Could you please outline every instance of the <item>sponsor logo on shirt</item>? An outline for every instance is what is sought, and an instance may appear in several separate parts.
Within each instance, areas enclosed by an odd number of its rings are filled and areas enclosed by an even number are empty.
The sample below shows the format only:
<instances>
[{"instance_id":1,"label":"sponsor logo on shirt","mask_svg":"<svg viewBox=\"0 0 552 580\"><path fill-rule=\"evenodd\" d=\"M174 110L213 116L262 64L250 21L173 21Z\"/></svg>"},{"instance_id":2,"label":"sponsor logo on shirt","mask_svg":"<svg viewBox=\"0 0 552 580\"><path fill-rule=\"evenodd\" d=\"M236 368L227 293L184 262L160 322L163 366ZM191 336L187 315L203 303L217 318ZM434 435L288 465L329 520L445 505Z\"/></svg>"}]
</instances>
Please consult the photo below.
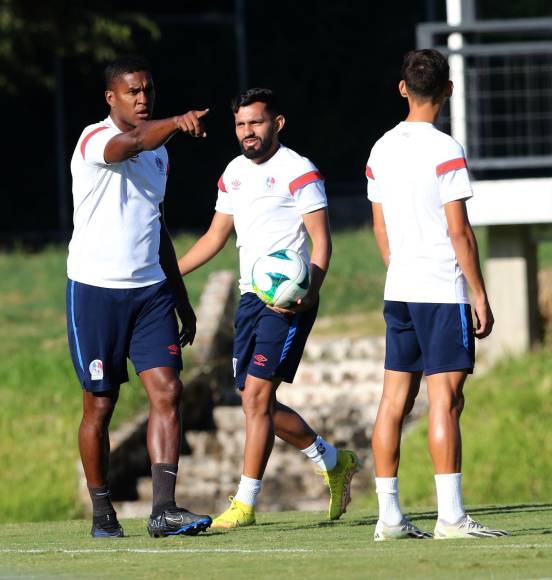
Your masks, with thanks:
<instances>
[{"instance_id":1,"label":"sponsor logo on shirt","mask_svg":"<svg viewBox=\"0 0 552 580\"><path fill-rule=\"evenodd\" d=\"M269 359L262 354L258 354L254 356L254 364L258 366L262 366L262 367L266 366L265 364L268 360Z\"/></svg>"},{"instance_id":2,"label":"sponsor logo on shirt","mask_svg":"<svg viewBox=\"0 0 552 580\"><path fill-rule=\"evenodd\" d=\"M155 162L160 174L164 174L165 173L164 168L164 164L162 159L156 155L155 158Z\"/></svg>"},{"instance_id":3,"label":"sponsor logo on shirt","mask_svg":"<svg viewBox=\"0 0 552 580\"><path fill-rule=\"evenodd\" d=\"M266 191L270 191L274 188L276 181L274 177L269 176L269 177L266 178L265 187Z\"/></svg>"},{"instance_id":4,"label":"sponsor logo on shirt","mask_svg":"<svg viewBox=\"0 0 552 580\"><path fill-rule=\"evenodd\" d=\"M236 190L240 189L241 185L241 182L237 179L231 182L232 189Z\"/></svg>"},{"instance_id":5,"label":"sponsor logo on shirt","mask_svg":"<svg viewBox=\"0 0 552 580\"><path fill-rule=\"evenodd\" d=\"M168 346L169 355L170 354L176 356L180 354L181 353L181 349L180 348L177 344L172 344Z\"/></svg>"},{"instance_id":6,"label":"sponsor logo on shirt","mask_svg":"<svg viewBox=\"0 0 552 580\"><path fill-rule=\"evenodd\" d=\"M89 371L91 376L91 380L101 380L104 378L103 367L103 363L100 359L95 359L90 363L89 367Z\"/></svg>"}]
</instances>

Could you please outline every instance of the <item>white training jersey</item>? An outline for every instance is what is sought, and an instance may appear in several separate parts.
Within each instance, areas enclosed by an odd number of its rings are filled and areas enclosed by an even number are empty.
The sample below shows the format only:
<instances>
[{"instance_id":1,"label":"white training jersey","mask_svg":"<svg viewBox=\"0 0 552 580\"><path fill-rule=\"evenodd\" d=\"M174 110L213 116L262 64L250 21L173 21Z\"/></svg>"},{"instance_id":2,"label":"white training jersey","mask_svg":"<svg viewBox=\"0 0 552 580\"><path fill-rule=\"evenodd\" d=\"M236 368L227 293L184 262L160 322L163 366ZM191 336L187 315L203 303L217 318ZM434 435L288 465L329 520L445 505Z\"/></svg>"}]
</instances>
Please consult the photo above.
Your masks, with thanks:
<instances>
[{"instance_id":1,"label":"white training jersey","mask_svg":"<svg viewBox=\"0 0 552 580\"><path fill-rule=\"evenodd\" d=\"M449 202L468 198L473 196L462 146L450 136L436 129L432 124L423 122L401 122L377 141L371 152L366 169L368 185L368 197L372 202L381 203L390 247L390 262L387 274L384 298L391 301L435 303L469 303L466 281L458 263L449 237L444 205Z\"/></svg>"},{"instance_id":2,"label":"white training jersey","mask_svg":"<svg viewBox=\"0 0 552 580\"><path fill-rule=\"evenodd\" d=\"M257 164L242 155L230 162L218 182L218 197L215 208L218 212L233 215L240 258L240 278L239 285L241 294L252 291L251 274L254 263L260 257L280 249L288 248L297 252L309 263L307 235L302 216L306 214L327 206L323 177L310 160L281 145L275 154L264 163Z\"/></svg>"},{"instance_id":3,"label":"white training jersey","mask_svg":"<svg viewBox=\"0 0 552 580\"><path fill-rule=\"evenodd\" d=\"M160 227L160 212L159 205L163 202L168 171L168 156L164 146L152 151L145 151L120 163L105 163L104 150L109 140L121 132L109 117L103 121L86 127L78 140L71 162L71 170L73 179L74 229L69 248L67 272L70 279L91 285L109 288L135 288L151 285L166 279L159 261Z\"/></svg>"}]
</instances>

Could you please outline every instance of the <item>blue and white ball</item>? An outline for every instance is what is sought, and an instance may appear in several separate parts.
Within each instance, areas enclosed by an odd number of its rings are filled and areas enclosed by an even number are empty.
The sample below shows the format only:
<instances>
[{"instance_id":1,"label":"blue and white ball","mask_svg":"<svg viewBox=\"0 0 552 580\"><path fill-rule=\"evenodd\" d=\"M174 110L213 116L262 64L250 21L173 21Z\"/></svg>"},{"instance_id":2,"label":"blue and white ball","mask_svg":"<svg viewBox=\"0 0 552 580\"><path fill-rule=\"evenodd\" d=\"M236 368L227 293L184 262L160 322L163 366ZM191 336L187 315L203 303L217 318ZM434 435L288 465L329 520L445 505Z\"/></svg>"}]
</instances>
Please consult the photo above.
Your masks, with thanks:
<instances>
[{"instance_id":1,"label":"blue and white ball","mask_svg":"<svg viewBox=\"0 0 552 580\"><path fill-rule=\"evenodd\" d=\"M262 301L269 305L285 308L296 303L298 299L302 298L307 294L309 287L309 269L303 258L295 251L288 249L282 249L265 256L260 257L255 263L252 270L252 282L253 290Z\"/></svg>"}]
</instances>

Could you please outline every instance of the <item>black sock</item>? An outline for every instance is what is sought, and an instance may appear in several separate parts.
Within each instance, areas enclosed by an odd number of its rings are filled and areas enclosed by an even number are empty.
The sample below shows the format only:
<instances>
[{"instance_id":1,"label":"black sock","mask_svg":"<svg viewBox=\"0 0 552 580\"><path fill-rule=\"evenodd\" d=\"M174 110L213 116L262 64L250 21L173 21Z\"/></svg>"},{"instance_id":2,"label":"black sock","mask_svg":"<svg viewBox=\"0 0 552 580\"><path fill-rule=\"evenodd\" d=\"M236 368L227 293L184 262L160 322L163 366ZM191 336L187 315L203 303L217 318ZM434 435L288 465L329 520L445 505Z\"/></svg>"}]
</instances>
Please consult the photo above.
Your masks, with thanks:
<instances>
[{"instance_id":1,"label":"black sock","mask_svg":"<svg viewBox=\"0 0 552 580\"><path fill-rule=\"evenodd\" d=\"M165 510L176 506L175 499L175 492L176 478L178 469L178 465L174 464L170 464L158 463L151 466L152 475L153 497L152 517L157 517Z\"/></svg>"},{"instance_id":2,"label":"black sock","mask_svg":"<svg viewBox=\"0 0 552 580\"><path fill-rule=\"evenodd\" d=\"M103 516L115 512L110 497L111 493L108 486L104 485L99 487L92 487L88 486L88 488L92 502L93 510L93 517Z\"/></svg>"}]
</instances>

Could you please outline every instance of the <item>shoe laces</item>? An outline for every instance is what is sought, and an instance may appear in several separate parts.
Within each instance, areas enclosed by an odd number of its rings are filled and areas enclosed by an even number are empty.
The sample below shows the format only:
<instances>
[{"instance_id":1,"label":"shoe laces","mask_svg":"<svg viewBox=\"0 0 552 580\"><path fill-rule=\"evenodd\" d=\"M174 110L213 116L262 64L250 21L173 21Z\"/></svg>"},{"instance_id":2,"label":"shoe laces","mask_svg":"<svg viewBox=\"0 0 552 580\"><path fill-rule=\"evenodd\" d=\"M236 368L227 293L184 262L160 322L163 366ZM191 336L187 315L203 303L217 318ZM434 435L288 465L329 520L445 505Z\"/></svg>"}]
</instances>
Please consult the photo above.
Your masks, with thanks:
<instances>
[{"instance_id":1,"label":"shoe laces","mask_svg":"<svg viewBox=\"0 0 552 580\"><path fill-rule=\"evenodd\" d=\"M231 503L230 508L229 506L228 510L233 512L237 512L241 514L245 514L244 510L238 505L237 501L234 496L229 496L228 499Z\"/></svg>"},{"instance_id":2,"label":"shoe laces","mask_svg":"<svg viewBox=\"0 0 552 580\"><path fill-rule=\"evenodd\" d=\"M479 522L473 519L468 515L466 515L463 521L459 524L459 528L461 529L466 528L469 530L475 530L484 528L485 526Z\"/></svg>"}]
</instances>

